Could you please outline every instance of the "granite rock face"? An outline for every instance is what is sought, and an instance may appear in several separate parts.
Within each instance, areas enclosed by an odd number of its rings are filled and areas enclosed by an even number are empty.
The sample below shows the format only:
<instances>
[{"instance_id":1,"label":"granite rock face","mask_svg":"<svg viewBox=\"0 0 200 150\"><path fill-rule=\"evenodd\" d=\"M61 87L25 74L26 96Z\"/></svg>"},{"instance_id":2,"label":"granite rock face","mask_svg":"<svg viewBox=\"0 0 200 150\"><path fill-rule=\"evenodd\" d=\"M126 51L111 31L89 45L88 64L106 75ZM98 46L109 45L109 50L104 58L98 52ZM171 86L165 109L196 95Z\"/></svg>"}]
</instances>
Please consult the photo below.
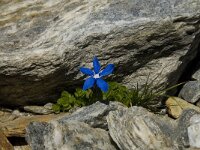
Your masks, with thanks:
<instances>
[{"instance_id":1,"label":"granite rock face","mask_svg":"<svg viewBox=\"0 0 200 150\"><path fill-rule=\"evenodd\" d=\"M163 79L161 83L176 83L185 68L190 61L196 57L199 40L200 0L157 0L153 1L139 0L89 0L73 0L69 1L57 0L53 0L45 1L41 0L33 1L25 1L9 0L0 2L0 88L0 104L19 105L25 105L44 104L50 101L55 100L59 93L65 87L69 89L81 84L83 78L79 71L79 66L85 66L90 67L93 57L97 56L103 65L110 63L114 63L116 67L115 74L112 78L119 82L123 82L130 87L138 82L142 84L150 73L153 78L161 72L163 73L156 80Z\"/></svg>"}]
</instances>

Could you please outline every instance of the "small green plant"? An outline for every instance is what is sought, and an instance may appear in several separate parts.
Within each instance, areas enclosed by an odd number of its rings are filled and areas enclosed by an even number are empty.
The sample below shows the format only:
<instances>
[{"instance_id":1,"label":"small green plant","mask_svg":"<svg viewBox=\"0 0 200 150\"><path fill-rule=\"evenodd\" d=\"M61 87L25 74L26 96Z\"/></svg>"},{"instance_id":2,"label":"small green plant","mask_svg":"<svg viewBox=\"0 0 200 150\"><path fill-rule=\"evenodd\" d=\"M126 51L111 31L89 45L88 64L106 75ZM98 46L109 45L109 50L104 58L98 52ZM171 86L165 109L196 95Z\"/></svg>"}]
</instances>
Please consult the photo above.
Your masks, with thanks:
<instances>
[{"instance_id":1,"label":"small green plant","mask_svg":"<svg viewBox=\"0 0 200 150\"><path fill-rule=\"evenodd\" d=\"M141 106L151 110L152 111L156 111L155 105L159 102L161 97L168 96L164 94L166 93L165 92L174 88L182 84L178 84L169 88L162 90L159 88L156 89L152 88L152 82L146 82L143 86L139 87L138 84L134 87L131 89L129 89L121 84L116 82L109 82L109 89L107 92L103 92L103 93L102 97L97 97L98 95L94 93L96 91L89 89L85 91L79 88L77 88L75 92L72 94L68 93L70 92L63 91L60 98L58 99L56 104L53 105L53 109L56 113L69 111L71 109L76 107L80 107L90 105L96 102L97 100L103 102L113 101L117 101L120 102L129 107L132 106Z\"/></svg>"},{"instance_id":2,"label":"small green plant","mask_svg":"<svg viewBox=\"0 0 200 150\"><path fill-rule=\"evenodd\" d=\"M57 104L53 105L53 110L58 113L58 112L63 111L68 111L73 108L77 106L79 103L80 102L76 101L75 97L68 92L67 91L63 91L60 98L57 100Z\"/></svg>"},{"instance_id":3,"label":"small green plant","mask_svg":"<svg viewBox=\"0 0 200 150\"><path fill-rule=\"evenodd\" d=\"M146 84L140 87L137 85L131 89L129 89L126 87L118 83L114 82L109 82L110 88L108 92L103 94L103 99L107 101L118 101L129 107L132 106L141 106L149 109L153 111L155 111L154 107L151 107L151 106L156 104L157 103L160 96L165 93L160 93L160 94L156 92L155 91L150 85L150 83L146 83Z\"/></svg>"},{"instance_id":4,"label":"small green plant","mask_svg":"<svg viewBox=\"0 0 200 150\"><path fill-rule=\"evenodd\" d=\"M78 88L78 90L77 88L74 94L70 94L69 92L65 91L64 90L61 94L61 97L58 99L56 104L54 104L52 109L57 113L62 112L66 112L73 108L78 107L80 107L88 105L92 103L91 101L92 99L91 100L92 95L92 91L90 89L86 91L83 90Z\"/></svg>"},{"instance_id":5,"label":"small green plant","mask_svg":"<svg viewBox=\"0 0 200 150\"><path fill-rule=\"evenodd\" d=\"M116 82L109 82L109 88L108 92L104 93L103 94L103 101L118 101L126 105L126 106L130 106L132 95L132 94L129 89L125 86L123 86L123 85Z\"/></svg>"}]
</instances>

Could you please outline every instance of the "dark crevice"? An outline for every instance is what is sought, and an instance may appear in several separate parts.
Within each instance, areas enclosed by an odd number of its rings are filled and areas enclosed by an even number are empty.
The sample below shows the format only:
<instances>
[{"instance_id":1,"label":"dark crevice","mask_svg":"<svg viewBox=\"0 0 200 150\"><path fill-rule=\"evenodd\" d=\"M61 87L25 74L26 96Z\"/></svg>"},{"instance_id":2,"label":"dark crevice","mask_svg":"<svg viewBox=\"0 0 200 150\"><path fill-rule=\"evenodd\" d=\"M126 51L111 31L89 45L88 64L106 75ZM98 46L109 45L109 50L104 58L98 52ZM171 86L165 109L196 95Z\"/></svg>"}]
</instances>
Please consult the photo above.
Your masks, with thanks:
<instances>
[{"instance_id":1,"label":"dark crevice","mask_svg":"<svg viewBox=\"0 0 200 150\"><path fill-rule=\"evenodd\" d=\"M171 85L175 85L176 84L185 82L193 80L192 77L193 74L199 69L200 69L200 33L198 34L197 34L190 48L190 52L189 50L188 53L181 58L180 57L180 61L184 62L182 64L177 70L168 77L168 81ZM182 88L184 84L180 86L175 90L177 91L169 91L170 93L174 93L176 97ZM176 75L178 71L182 72L182 73L178 79L179 80L174 80L174 75Z\"/></svg>"},{"instance_id":2,"label":"dark crevice","mask_svg":"<svg viewBox=\"0 0 200 150\"><path fill-rule=\"evenodd\" d=\"M9 142L14 146L21 146L28 145L28 144L25 139L24 137L8 137Z\"/></svg>"},{"instance_id":3,"label":"dark crevice","mask_svg":"<svg viewBox=\"0 0 200 150\"><path fill-rule=\"evenodd\" d=\"M192 76L199 68L200 70L200 32L196 37L193 43L194 43L191 47L191 49L195 49L190 52L193 53L191 52L195 53L196 51L196 55L193 59L193 60L190 61L185 68L179 80L181 82L192 80Z\"/></svg>"},{"instance_id":4,"label":"dark crevice","mask_svg":"<svg viewBox=\"0 0 200 150\"><path fill-rule=\"evenodd\" d=\"M116 143L115 142L110 135L109 133L109 136L111 143L116 149L116 150L120 150L120 149Z\"/></svg>"},{"instance_id":5,"label":"dark crevice","mask_svg":"<svg viewBox=\"0 0 200 150\"><path fill-rule=\"evenodd\" d=\"M200 33L197 37L198 41L196 40L193 42L198 42L198 44L196 45L198 45L196 49L197 53L194 59L188 63L188 64L185 68L183 72L178 81L178 83L190 81L195 79L192 79L192 75L199 69L200 69L200 43L199 38L200 40ZM180 91L183 86L183 85L181 86L177 89L176 96L178 95Z\"/></svg>"}]
</instances>

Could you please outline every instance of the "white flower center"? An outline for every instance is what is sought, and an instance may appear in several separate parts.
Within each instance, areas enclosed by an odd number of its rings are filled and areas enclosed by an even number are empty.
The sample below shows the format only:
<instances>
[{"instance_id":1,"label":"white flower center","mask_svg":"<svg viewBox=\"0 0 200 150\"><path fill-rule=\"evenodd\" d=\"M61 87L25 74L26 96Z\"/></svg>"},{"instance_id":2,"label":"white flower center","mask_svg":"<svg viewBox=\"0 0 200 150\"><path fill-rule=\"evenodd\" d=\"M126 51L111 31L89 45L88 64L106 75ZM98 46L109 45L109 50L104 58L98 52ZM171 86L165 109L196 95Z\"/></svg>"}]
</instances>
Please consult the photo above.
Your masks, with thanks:
<instances>
[{"instance_id":1,"label":"white flower center","mask_svg":"<svg viewBox=\"0 0 200 150\"><path fill-rule=\"evenodd\" d=\"M96 79L100 78L99 74L95 74L93 77Z\"/></svg>"}]
</instances>

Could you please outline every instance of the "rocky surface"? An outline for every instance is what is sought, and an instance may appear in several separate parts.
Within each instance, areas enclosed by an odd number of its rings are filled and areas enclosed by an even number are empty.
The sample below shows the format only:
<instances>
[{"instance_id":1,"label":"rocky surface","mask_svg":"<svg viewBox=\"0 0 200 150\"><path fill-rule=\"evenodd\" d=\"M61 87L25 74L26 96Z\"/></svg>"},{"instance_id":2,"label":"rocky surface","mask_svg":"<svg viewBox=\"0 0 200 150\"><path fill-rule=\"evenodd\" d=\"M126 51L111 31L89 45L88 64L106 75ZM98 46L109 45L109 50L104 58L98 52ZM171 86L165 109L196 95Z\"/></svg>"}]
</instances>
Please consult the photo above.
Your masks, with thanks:
<instances>
[{"instance_id":1,"label":"rocky surface","mask_svg":"<svg viewBox=\"0 0 200 150\"><path fill-rule=\"evenodd\" d=\"M199 119L195 121L194 118L197 114L199 116L200 113L192 109L186 109L188 110L184 110L178 121L178 125L175 131L176 131L176 136L175 140L178 142L179 148L179 149L194 148L200 148L195 146L199 141L192 140L196 138L196 133L197 134L200 134L197 129L196 131L197 131L194 135L193 132L190 128L194 126L196 121L200 120Z\"/></svg>"},{"instance_id":2,"label":"rocky surface","mask_svg":"<svg viewBox=\"0 0 200 150\"><path fill-rule=\"evenodd\" d=\"M190 145L195 148L200 148L200 133L199 135L200 131L200 114L196 115L193 115L190 119L190 126L188 128L188 136Z\"/></svg>"},{"instance_id":3,"label":"rocky surface","mask_svg":"<svg viewBox=\"0 0 200 150\"><path fill-rule=\"evenodd\" d=\"M45 123L32 123L28 126L27 133L27 140L32 149L33 150L40 150L38 149L47 150L56 149L56 150L60 149L61 150L88 150L92 149L93 150L115 150L116 148L112 145L111 140L108 133L105 130L96 128L91 128L88 124L81 122L74 121L70 121L65 123L52 122L51 124ZM36 136L37 134L41 136Z\"/></svg>"},{"instance_id":4,"label":"rocky surface","mask_svg":"<svg viewBox=\"0 0 200 150\"><path fill-rule=\"evenodd\" d=\"M70 115L65 115L67 116L60 119L59 120L60 123L65 123L71 121L77 121L84 122L88 124L93 127L104 128L102 129L107 129L107 126L106 117L110 111L113 111L119 109L125 109L125 107L124 106L117 102L111 102L110 105L108 105L98 102L95 103L87 107L83 107L79 109Z\"/></svg>"},{"instance_id":5,"label":"rocky surface","mask_svg":"<svg viewBox=\"0 0 200 150\"><path fill-rule=\"evenodd\" d=\"M200 113L192 109L188 109L184 110L179 119L175 120L167 116L155 114L144 108L135 106L128 108L124 107L119 103L112 103L117 109L109 111L109 113L103 113L99 110L94 115L94 110L101 108L104 111L103 107L107 108L111 106L98 102L94 104L78 110L68 116L64 116L59 119L44 123L36 122L31 123L27 128L27 132L26 137L27 141L33 150L36 149L73 149L80 149L85 150L92 149L96 150L101 149L139 150L161 149L168 150L194 150L199 148L199 138L200 130L195 127L199 127ZM102 120L96 118L106 118L103 124L108 124L108 128L98 128L93 124L102 124ZM88 122L86 118L90 118ZM83 115L88 117L83 117Z\"/></svg>"},{"instance_id":6,"label":"rocky surface","mask_svg":"<svg viewBox=\"0 0 200 150\"><path fill-rule=\"evenodd\" d=\"M193 79L200 81L200 69L196 71L192 76ZM200 61L199 64L200 66Z\"/></svg>"},{"instance_id":7,"label":"rocky surface","mask_svg":"<svg viewBox=\"0 0 200 150\"><path fill-rule=\"evenodd\" d=\"M195 103L200 100L200 81L190 81L186 83L181 90L179 94L179 97L181 97L187 101L191 103Z\"/></svg>"},{"instance_id":8,"label":"rocky surface","mask_svg":"<svg viewBox=\"0 0 200 150\"><path fill-rule=\"evenodd\" d=\"M149 74L154 77L162 71L162 73L156 80L163 79L161 83L176 83L185 68L190 61L196 57L199 40L200 0L167 0L157 1L135 0L90 0L73 0L69 1L57 0L48 0L50 1L37 0L29 1L7 0L0 2L0 88L0 104L9 105L45 104L45 103L56 99L57 95L65 87L69 89L81 84L83 78L79 71L79 66L85 66L90 67L93 57L97 56L103 65L110 63L114 63L116 67L115 74L113 77L116 81L122 82L131 87L138 81L141 85Z\"/></svg>"},{"instance_id":9,"label":"rocky surface","mask_svg":"<svg viewBox=\"0 0 200 150\"><path fill-rule=\"evenodd\" d=\"M133 105L133 107L123 111L124 110L118 111L110 112L108 116L107 117L109 132L112 138L121 150L133 150L137 149L146 150L150 149L154 150L163 149L173 149L173 150L177 149L177 144L175 143L177 142L172 139L174 132L175 134L174 129L175 125L170 120L170 118L161 119L157 116L154 114L149 112L145 109L140 107L134 107Z\"/></svg>"},{"instance_id":10,"label":"rocky surface","mask_svg":"<svg viewBox=\"0 0 200 150\"><path fill-rule=\"evenodd\" d=\"M168 114L172 117L177 119L178 118L179 118L184 110L189 109L193 109L199 112L200 112L200 108L178 97L169 97L166 101L166 105Z\"/></svg>"}]
</instances>

